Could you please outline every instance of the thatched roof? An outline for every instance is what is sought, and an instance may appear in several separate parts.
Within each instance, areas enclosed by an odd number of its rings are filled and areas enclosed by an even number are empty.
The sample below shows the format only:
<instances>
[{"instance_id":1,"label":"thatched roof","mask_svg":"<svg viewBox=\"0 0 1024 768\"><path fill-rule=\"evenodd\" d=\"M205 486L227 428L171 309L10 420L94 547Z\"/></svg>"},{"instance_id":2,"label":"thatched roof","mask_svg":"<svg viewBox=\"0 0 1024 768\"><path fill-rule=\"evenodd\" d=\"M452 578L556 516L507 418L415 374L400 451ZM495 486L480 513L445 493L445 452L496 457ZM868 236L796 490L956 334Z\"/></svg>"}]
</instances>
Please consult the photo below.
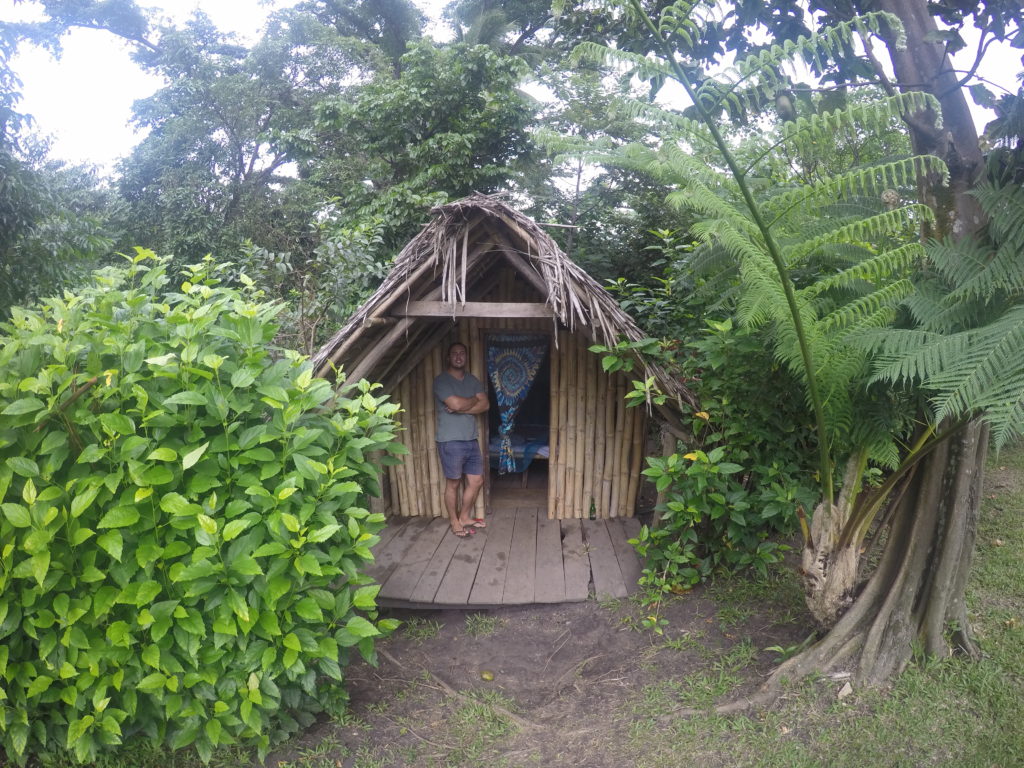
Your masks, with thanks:
<instances>
[{"instance_id":1,"label":"thatched roof","mask_svg":"<svg viewBox=\"0 0 1024 768\"><path fill-rule=\"evenodd\" d=\"M381 286L353 316L312 358L319 375L330 375L331 366L343 365L349 381L365 377L390 385L401 379L436 344L451 326L450 318L396 318L411 301L438 300L452 307L452 318L460 305L485 290L497 264L510 264L536 291L553 313L553 320L570 330L585 332L595 343L610 346L623 339L638 341L646 336L603 287L567 257L540 226L496 197L476 194L431 210L431 221L402 250ZM660 389L679 403L697 404L695 396L677 379L660 367L641 359L647 376L654 376Z\"/></svg>"}]
</instances>

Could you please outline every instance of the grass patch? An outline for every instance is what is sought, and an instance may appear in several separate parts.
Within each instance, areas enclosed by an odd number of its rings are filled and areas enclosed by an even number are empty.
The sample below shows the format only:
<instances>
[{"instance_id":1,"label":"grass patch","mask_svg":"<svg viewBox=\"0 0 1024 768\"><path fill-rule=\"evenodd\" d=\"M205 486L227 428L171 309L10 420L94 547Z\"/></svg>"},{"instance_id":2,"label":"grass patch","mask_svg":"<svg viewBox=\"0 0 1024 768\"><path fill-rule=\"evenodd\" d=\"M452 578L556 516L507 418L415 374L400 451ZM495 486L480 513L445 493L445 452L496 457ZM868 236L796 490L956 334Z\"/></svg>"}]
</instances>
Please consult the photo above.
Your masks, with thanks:
<instances>
[{"instance_id":1,"label":"grass patch","mask_svg":"<svg viewBox=\"0 0 1024 768\"><path fill-rule=\"evenodd\" d=\"M481 613L473 613L467 615L465 619L465 632L472 637L477 638L488 636L495 633L499 629L504 626L505 621L496 617Z\"/></svg>"},{"instance_id":2,"label":"grass patch","mask_svg":"<svg viewBox=\"0 0 1024 768\"><path fill-rule=\"evenodd\" d=\"M438 637L442 628L442 624L436 620L414 617L404 621L402 629L402 634L407 638L416 642L421 642Z\"/></svg>"}]
</instances>

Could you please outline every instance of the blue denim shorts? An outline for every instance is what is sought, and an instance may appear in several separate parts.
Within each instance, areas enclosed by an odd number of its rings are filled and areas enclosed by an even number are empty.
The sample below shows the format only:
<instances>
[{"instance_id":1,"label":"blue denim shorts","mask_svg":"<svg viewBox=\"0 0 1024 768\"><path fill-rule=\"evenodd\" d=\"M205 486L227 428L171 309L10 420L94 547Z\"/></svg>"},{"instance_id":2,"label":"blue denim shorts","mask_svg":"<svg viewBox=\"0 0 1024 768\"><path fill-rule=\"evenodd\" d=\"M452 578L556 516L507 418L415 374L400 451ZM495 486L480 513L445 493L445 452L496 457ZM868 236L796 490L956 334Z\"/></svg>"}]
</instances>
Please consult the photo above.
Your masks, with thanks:
<instances>
[{"instance_id":1,"label":"blue denim shorts","mask_svg":"<svg viewBox=\"0 0 1024 768\"><path fill-rule=\"evenodd\" d=\"M436 444L443 471L446 478L451 479L459 479L464 475L483 475L483 462L478 441L473 439L466 441L452 441L440 442Z\"/></svg>"}]
</instances>

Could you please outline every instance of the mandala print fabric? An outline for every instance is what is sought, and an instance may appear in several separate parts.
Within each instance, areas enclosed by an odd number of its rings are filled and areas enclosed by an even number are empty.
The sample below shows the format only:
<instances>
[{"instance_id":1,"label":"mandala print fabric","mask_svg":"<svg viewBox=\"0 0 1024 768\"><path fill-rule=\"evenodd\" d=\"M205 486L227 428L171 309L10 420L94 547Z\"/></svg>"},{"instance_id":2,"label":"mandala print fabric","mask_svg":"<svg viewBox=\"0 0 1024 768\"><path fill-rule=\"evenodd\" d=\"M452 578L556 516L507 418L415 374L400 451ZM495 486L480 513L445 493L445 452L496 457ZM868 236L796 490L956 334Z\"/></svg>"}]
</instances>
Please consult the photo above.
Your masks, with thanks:
<instances>
[{"instance_id":1,"label":"mandala print fabric","mask_svg":"<svg viewBox=\"0 0 1024 768\"><path fill-rule=\"evenodd\" d=\"M487 352L488 375L495 391L501 418L500 430L501 444L499 455L499 474L517 471L511 437L519 408L527 396L548 350L549 340L547 336L520 334L504 334L490 337Z\"/></svg>"}]
</instances>

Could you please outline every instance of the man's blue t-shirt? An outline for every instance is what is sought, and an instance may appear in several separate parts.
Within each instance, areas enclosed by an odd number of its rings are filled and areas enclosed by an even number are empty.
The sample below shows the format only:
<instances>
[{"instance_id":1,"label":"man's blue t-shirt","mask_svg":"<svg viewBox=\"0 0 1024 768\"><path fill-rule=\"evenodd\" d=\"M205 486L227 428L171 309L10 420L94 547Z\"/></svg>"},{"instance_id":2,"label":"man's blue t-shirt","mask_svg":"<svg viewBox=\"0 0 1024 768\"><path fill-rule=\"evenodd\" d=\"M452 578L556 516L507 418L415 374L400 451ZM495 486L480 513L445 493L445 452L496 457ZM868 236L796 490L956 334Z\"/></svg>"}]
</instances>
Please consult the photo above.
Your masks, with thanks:
<instances>
[{"instance_id":1,"label":"man's blue t-shirt","mask_svg":"<svg viewBox=\"0 0 1024 768\"><path fill-rule=\"evenodd\" d=\"M436 442L446 442L460 440L475 440L477 436L476 414L450 413L445 409L444 400L453 395L468 398L472 398L486 390L478 379L469 372L465 372L463 379L459 380L445 371L436 377L433 384L433 390L435 401L436 427Z\"/></svg>"}]
</instances>

